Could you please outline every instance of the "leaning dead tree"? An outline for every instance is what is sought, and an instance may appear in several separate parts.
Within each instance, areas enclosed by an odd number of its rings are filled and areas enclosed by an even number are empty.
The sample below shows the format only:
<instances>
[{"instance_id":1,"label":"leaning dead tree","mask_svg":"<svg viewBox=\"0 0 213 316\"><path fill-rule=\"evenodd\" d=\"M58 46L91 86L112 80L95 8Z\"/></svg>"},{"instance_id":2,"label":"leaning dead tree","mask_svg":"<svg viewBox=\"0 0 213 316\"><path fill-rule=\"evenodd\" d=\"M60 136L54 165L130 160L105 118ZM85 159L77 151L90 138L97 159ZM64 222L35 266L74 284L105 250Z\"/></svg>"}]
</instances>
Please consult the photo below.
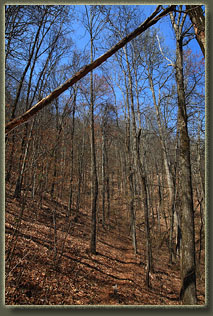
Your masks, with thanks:
<instances>
[{"instance_id":1,"label":"leaning dead tree","mask_svg":"<svg viewBox=\"0 0 213 316\"><path fill-rule=\"evenodd\" d=\"M58 87L52 92L32 107L27 111L21 115L13 119L13 120L6 124L5 129L5 133L7 134L15 128L31 119L32 117L55 99L70 87L93 70L99 66L120 49L133 39L145 31L150 27L158 22L162 17L166 16L169 12L174 11L176 6L172 5L168 7L162 11L162 7L160 4L156 9L141 25L128 35L121 40L115 45L105 53L91 63L85 66L78 72L64 83Z\"/></svg>"}]
</instances>

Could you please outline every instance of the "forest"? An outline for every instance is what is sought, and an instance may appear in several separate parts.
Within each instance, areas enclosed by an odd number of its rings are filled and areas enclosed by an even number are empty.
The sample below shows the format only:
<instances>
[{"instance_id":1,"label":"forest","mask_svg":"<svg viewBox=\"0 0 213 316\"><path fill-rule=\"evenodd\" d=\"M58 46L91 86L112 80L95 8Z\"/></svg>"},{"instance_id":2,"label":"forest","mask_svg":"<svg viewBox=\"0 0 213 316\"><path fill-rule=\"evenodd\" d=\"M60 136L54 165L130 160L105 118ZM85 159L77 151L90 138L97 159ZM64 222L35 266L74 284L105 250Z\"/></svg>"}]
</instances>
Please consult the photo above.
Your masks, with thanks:
<instances>
[{"instance_id":1,"label":"forest","mask_svg":"<svg viewBox=\"0 0 213 316\"><path fill-rule=\"evenodd\" d=\"M162 306L198 305L206 306L206 252L205 141L205 5L5 5L5 269L5 305L127 306L157 305Z\"/></svg>"}]
</instances>

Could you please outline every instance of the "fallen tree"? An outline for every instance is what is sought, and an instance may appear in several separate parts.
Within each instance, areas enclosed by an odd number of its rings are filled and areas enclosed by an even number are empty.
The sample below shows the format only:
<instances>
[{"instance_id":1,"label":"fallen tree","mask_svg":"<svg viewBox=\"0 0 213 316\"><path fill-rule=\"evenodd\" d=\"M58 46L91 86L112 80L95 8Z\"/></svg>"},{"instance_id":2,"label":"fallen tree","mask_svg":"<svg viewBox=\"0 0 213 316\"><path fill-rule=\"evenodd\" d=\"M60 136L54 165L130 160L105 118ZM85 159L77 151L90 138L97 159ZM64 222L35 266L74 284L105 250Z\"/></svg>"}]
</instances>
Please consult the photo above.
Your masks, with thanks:
<instances>
[{"instance_id":1,"label":"fallen tree","mask_svg":"<svg viewBox=\"0 0 213 316\"><path fill-rule=\"evenodd\" d=\"M158 22L162 17L166 16L169 12L174 11L176 6L172 5L168 7L162 11L162 7L160 4L156 9L141 25L128 35L121 40L115 45L102 55L93 62L85 66L78 72L64 83L58 87L47 96L41 100L23 114L15 118L6 124L5 129L5 133L7 134L15 128L23 124L31 119L32 117L55 99L70 87L77 82L91 71L99 66L110 57L114 54L121 48L125 46L130 41L145 31L150 27Z\"/></svg>"}]
</instances>

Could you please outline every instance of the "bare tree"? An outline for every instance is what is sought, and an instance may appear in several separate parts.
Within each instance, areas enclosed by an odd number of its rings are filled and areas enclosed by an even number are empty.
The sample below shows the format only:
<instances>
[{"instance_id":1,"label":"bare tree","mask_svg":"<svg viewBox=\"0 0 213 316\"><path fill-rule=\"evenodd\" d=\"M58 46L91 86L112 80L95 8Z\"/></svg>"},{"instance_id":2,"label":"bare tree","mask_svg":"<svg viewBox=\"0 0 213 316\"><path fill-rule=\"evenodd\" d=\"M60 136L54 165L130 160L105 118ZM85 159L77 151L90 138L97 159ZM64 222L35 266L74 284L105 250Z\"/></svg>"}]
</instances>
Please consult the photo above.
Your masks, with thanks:
<instances>
[{"instance_id":1,"label":"bare tree","mask_svg":"<svg viewBox=\"0 0 213 316\"><path fill-rule=\"evenodd\" d=\"M180 138L180 166L181 172L180 183L181 197L182 195L181 204L181 212L180 216L181 222L181 232L182 236L181 249L181 285L180 298L184 304L197 304L196 291L196 273L195 250L194 212L193 207L192 181L191 174L190 149L190 142L187 124L188 118L186 109L185 92L184 84L183 65L184 28L184 24L186 17L186 13L181 14L182 6L180 6L180 11L177 18L176 18L175 14L170 13L171 22L175 32L176 38L176 77L178 101L178 106L179 108L178 115Z\"/></svg>"},{"instance_id":2,"label":"bare tree","mask_svg":"<svg viewBox=\"0 0 213 316\"><path fill-rule=\"evenodd\" d=\"M90 115L90 132L91 154L91 202L92 224L91 231L90 250L92 254L96 254L96 233L97 209L98 187L98 182L96 160L95 137L95 133L94 110L94 95L93 70L90 73L90 111L89 109ZM97 6L90 6L88 11L88 9L85 5L86 21L85 26L89 33L90 39L90 63L93 64L94 52L94 42L97 37L100 33L103 28L103 21L100 21L98 9Z\"/></svg>"}]
</instances>

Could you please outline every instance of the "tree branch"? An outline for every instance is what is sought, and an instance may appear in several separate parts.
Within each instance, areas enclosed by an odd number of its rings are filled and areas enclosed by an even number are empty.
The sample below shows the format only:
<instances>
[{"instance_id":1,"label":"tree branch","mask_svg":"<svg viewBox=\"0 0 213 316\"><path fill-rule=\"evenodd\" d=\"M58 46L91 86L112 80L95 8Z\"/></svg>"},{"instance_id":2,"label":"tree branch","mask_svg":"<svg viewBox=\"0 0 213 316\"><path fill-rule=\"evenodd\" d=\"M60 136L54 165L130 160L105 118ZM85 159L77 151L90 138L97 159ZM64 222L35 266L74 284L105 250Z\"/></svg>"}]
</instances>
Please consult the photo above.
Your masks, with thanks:
<instances>
[{"instance_id":1,"label":"tree branch","mask_svg":"<svg viewBox=\"0 0 213 316\"><path fill-rule=\"evenodd\" d=\"M172 66L175 67L175 65L170 59L165 56L163 52L161 47L160 42L158 35L156 35L159 46L160 51L163 57L168 61L169 61L169 62L168 66Z\"/></svg>"}]
</instances>

